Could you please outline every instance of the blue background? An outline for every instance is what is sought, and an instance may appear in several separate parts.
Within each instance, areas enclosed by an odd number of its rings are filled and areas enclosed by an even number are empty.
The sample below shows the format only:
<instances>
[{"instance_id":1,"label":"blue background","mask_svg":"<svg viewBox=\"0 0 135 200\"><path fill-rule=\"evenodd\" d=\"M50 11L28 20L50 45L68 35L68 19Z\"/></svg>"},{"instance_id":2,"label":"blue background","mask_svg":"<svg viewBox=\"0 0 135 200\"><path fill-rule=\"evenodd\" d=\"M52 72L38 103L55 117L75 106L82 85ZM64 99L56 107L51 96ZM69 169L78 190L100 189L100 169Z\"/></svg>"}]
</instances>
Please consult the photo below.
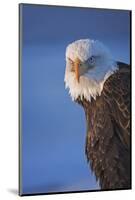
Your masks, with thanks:
<instances>
[{"instance_id":1,"label":"blue background","mask_svg":"<svg viewBox=\"0 0 135 200\"><path fill-rule=\"evenodd\" d=\"M86 160L85 151L85 138L86 134L85 121L85 116L82 108L76 104L72 102L68 94L64 87L65 53L66 46L71 42L78 39L89 38L100 40L110 48L115 59L129 63L130 53L130 22L129 11L125 11L109 10L55 7L32 5L21 5L22 35L22 63L21 61L22 91L22 144L21 148L22 152L22 193L36 193L73 191L98 189L99 187L95 179L94 175L90 170Z\"/></svg>"}]
</instances>

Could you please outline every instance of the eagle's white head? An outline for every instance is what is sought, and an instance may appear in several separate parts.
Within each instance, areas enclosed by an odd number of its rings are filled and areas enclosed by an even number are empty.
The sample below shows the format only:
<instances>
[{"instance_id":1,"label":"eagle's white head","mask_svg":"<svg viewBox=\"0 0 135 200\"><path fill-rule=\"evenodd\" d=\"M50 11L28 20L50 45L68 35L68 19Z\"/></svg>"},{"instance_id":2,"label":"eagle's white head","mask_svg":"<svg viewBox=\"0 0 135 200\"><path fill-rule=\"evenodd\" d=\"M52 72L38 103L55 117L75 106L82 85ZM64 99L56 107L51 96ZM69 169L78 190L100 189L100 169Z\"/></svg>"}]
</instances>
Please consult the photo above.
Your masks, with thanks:
<instances>
[{"instance_id":1,"label":"eagle's white head","mask_svg":"<svg viewBox=\"0 0 135 200\"><path fill-rule=\"evenodd\" d=\"M74 42L68 45L66 51L66 63L65 80L64 78L66 88L69 88L69 92L71 96L74 101L80 96L81 100L84 97L86 100L91 101L91 96L95 99L97 98L95 97L101 95L102 90L105 82L108 77L117 70L117 66L116 62L112 59L112 56L108 49L100 42L96 40L85 39L81 39Z\"/></svg>"}]
</instances>

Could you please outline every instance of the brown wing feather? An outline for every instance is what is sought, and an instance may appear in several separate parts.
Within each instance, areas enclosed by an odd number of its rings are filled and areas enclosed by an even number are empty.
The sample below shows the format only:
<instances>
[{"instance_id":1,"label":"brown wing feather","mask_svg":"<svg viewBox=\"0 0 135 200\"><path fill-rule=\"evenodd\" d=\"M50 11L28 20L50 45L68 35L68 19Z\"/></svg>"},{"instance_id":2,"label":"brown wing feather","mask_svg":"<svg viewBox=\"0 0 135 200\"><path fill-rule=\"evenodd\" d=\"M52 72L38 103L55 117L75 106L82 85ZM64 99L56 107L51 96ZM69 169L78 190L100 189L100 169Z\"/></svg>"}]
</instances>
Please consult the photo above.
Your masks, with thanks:
<instances>
[{"instance_id":1,"label":"brown wing feather","mask_svg":"<svg viewBox=\"0 0 135 200\"><path fill-rule=\"evenodd\" d=\"M129 66L122 63L118 63L119 65L119 71L110 77L106 82L104 86L103 95L106 97L104 98L110 102L109 105L108 103L110 109L111 115L113 122L116 126L119 131L118 132L120 138L122 143L128 148L129 148L130 140L130 68Z\"/></svg>"}]
</instances>

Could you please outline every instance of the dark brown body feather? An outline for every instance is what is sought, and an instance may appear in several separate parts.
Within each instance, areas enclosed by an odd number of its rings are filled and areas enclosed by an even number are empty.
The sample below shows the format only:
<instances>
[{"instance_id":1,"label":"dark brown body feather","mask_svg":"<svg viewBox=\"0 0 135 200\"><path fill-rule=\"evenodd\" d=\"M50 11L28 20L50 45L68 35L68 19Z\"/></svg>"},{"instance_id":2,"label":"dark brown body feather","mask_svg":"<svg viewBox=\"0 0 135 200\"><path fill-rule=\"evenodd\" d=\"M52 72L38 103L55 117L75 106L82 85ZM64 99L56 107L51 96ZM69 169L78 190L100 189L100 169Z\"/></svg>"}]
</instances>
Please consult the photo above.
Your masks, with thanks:
<instances>
[{"instance_id":1,"label":"dark brown body feather","mask_svg":"<svg viewBox=\"0 0 135 200\"><path fill-rule=\"evenodd\" d=\"M100 183L101 189L127 189L131 188L131 174L130 170L131 166L130 158L131 154L130 149L130 67L123 63L118 62L119 70L112 75L106 80L101 96L97 97L96 100L92 99L91 103L85 100L81 101L78 97L77 102L82 105L85 111L87 126L86 151L87 158L90 164L91 168L94 172L99 183Z\"/></svg>"}]
</instances>

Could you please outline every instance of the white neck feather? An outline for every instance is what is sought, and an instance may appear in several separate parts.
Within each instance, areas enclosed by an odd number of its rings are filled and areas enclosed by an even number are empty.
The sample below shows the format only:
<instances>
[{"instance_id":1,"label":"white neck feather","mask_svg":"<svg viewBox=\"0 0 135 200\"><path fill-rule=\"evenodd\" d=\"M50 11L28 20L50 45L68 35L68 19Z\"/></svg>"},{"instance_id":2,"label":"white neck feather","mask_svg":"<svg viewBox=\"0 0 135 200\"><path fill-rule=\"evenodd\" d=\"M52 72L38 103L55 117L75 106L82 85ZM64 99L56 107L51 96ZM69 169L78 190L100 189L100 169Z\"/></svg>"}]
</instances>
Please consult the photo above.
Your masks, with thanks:
<instances>
[{"instance_id":1,"label":"white neck feather","mask_svg":"<svg viewBox=\"0 0 135 200\"><path fill-rule=\"evenodd\" d=\"M69 93L73 101L75 101L79 96L81 99L85 98L86 100L91 102L91 98L97 99L96 98L96 97L101 95L105 81L117 70L117 65L114 61L110 61L110 62L103 66L99 66L94 69L86 74L80 77L79 84L77 81L74 73L68 70L70 68L66 67L65 77L64 82L65 80L65 87L69 89Z\"/></svg>"}]
</instances>

